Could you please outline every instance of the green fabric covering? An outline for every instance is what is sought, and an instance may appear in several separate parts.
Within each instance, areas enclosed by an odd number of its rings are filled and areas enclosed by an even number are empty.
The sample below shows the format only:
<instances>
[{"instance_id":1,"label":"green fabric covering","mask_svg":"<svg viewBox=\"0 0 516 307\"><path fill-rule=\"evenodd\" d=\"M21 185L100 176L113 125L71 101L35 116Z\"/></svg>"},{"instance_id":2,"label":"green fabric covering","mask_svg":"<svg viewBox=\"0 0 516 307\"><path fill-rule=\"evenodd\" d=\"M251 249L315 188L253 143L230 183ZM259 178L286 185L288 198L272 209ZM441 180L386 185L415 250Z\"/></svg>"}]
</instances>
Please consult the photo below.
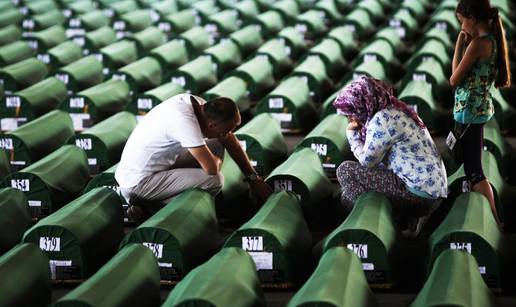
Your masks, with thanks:
<instances>
[{"instance_id":1,"label":"green fabric covering","mask_svg":"<svg viewBox=\"0 0 516 307\"><path fill-rule=\"evenodd\" d=\"M364 276L361 263L359 259L352 251L344 247L336 247L330 249L324 253L316 269L310 278L288 303L287 307L293 307L302 306L307 307L314 306L353 307L358 306L371 307L378 306L375 296L371 291Z\"/></svg>"},{"instance_id":2,"label":"green fabric covering","mask_svg":"<svg viewBox=\"0 0 516 307\"><path fill-rule=\"evenodd\" d=\"M136 116L128 112L119 112L75 136L76 138L70 139L69 143L74 144L84 150L88 157L88 162L91 174L96 174L117 163L120 159L122 151L129 136L137 124Z\"/></svg>"},{"instance_id":3,"label":"green fabric covering","mask_svg":"<svg viewBox=\"0 0 516 307\"><path fill-rule=\"evenodd\" d=\"M399 99L415 107L415 110L429 129L436 129L438 125L436 112L438 112L436 101L432 93L432 84L423 80L411 80L404 87L399 95Z\"/></svg>"},{"instance_id":4,"label":"green fabric covering","mask_svg":"<svg viewBox=\"0 0 516 307\"><path fill-rule=\"evenodd\" d=\"M100 49L101 56L104 67L114 71L135 61L138 59L138 53L136 43L126 40L122 40L109 45Z\"/></svg>"},{"instance_id":5,"label":"green fabric covering","mask_svg":"<svg viewBox=\"0 0 516 307\"><path fill-rule=\"evenodd\" d=\"M127 39L136 43L138 50L140 58L141 57L147 54L151 50L165 43L166 42L166 38L162 31L155 27L149 27L145 29L128 37Z\"/></svg>"},{"instance_id":6,"label":"green fabric covering","mask_svg":"<svg viewBox=\"0 0 516 307\"><path fill-rule=\"evenodd\" d=\"M444 30L448 33L449 37L456 37L460 31L461 26L456 17L454 8L450 10L443 10L439 11L433 15L430 19L427 24L429 26L425 29L430 30L430 27L438 27Z\"/></svg>"},{"instance_id":7,"label":"green fabric covering","mask_svg":"<svg viewBox=\"0 0 516 307\"><path fill-rule=\"evenodd\" d=\"M23 41L17 41L0 47L0 66L3 67L16 63L29 58L33 55L33 51L27 43Z\"/></svg>"},{"instance_id":8,"label":"green fabric covering","mask_svg":"<svg viewBox=\"0 0 516 307\"><path fill-rule=\"evenodd\" d=\"M315 125L317 116L315 108L310 97L310 91L307 82L301 77L290 77L279 84L277 88L275 89L259 102L256 108L256 114L269 113L279 121L282 129L297 131L310 129Z\"/></svg>"},{"instance_id":9,"label":"green fabric covering","mask_svg":"<svg viewBox=\"0 0 516 307\"><path fill-rule=\"evenodd\" d=\"M9 175L10 171L10 164L9 155L8 151L4 149L0 149L0 180L4 178L5 176Z\"/></svg>"},{"instance_id":10,"label":"green fabric covering","mask_svg":"<svg viewBox=\"0 0 516 307\"><path fill-rule=\"evenodd\" d=\"M3 27L11 25L21 25L22 21L24 18L23 14L17 9L9 9L5 11L2 11L2 13L0 13L0 27Z\"/></svg>"},{"instance_id":11,"label":"green fabric covering","mask_svg":"<svg viewBox=\"0 0 516 307\"><path fill-rule=\"evenodd\" d=\"M33 57L4 67L0 71L0 78L3 82L4 91L9 91L14 92L28 87L44 79L48 73L46 65L40 61Z\"/></svg>"},{"instance_id":12,"label":"green fabric covering","mask_svg":"<svg viewBox=\"0 0 516 307\"><path fill-rule=\"evenodd\" d=\"M15 4L13 2L9 1L1 1L0 4L0 10L3 11L8 11L14 9L15 9Z\"/></svg>"},{"instance_id":13,"label":"green fabric covering","mask_svg":"<svg viewBox=\"0 0 516 307\"><path fill-rule=\"evenodd\" d=\"M106 6L106 13L110 18L113 17L113 19L121 18L123 15L131 12L136 11L139 9L138 3L136 1L132 0L127 0L123 1L117 1L110 3Z\"/></svg>"},{"instance_id":14,"label":"green fabric covering","mask_svg":"<svg viewBox=\"0 0 516 307\"><path fill-rule=\"evenodd\" d=\"M162 306L174 306L178 307L195 306L222 306L243 307L247 306L260 307L265 306L265 301L255 269L255 266L251 257L246 252L239 248L224 248L205 263L199 266L189 273L170 293L168 297ZM227 293L228 289L232 289L230 295L221 295L221 293Z\"/></svg>"},{"instance_id":15,"label":"green fabric covering","mask_svg":"<svg viewBox=\"0 0 516 307\"><path fill-rule=\"evenodd\" d=\"M479 273L478 265L473 256L461 251L447 250L442 252L435 262L431 273L424 286L410 306L412 307L435 306L459 306L482 307L490 307L499 306L494 295L486 286Z\"/></svg>"},{"instance_id":16,"label":"green fabric covering","mask_svg":"<svg viewBox=\"0 0 516 307\"><path fill-rule=\"evenodd\" d=\"M236 213L242 210L242 204L238 201L242 198L247 196L249 192L249 187L248 183L244 181L244 175L236 163L228 153L226 150L225 153L222 166L220 171L224 178L224 182L222 187L221 194L224 200L224 204L230 208L231 214L236 215ZM234 207L230 206L237 202ZM220 210L219 206L217 209Z\"/></svg>"},{"instance_id":17,"label":"green fabric covering","mask_svg":"<svg viewBox=\"0 0 516 307\"><path fill-rule=\"evenodd\" d=\"M368 75L371 77L381 80L387 81L388 79L386 73L385 66L380 62L382 61L371 61L367 62L364 62L353 69L353 79L357 79L358 78L362 75Z\"/></svg>"},{"instance_id":18,"label":"green fabric covering","mask_svg":"<svg viewBox=\"0 0 516 307\"><path fill-rule=\"evenodd\" d=\"M418 79L422 79L432 84L432 91L435 98L441 101L445 99L448 94L449 86L448 76L445 73L443 67L439 61L430 59L420 63L411 73L405 75L405 79L403 83L406 83L410 80L415 78Z\"/></svg>"},{"instance_id":19,"label":"green fabric covering","mask_svg":"<svg viewBox=\"0 0 516 307\"><path fill-rule=\"evenodd\" d=\"M502 222L505 220L504 211L504 207L511 205L516 197L516 193L513 187L508 184L501 176L496 158L490 151L482 151L482 164L485 175L489 180L493 191L498 215ZM462 186L462 182L466 179L463 164L456 172L448 176L448 181L449 189L451 189L452 195L456 195L461 192Z\"/></svg>"},{"instance_id":20,"label":"green fabric covering","mask_svg":"<svg viewBox=\"0 0 516 307\"><path fill-rule=\"evenodd\" d=\"M20 171L5 177L1 185L5 187L13 187L22 190L28 198L30 208L33 219L37 219L47 215L59 208L73 199L81 192L90 178L87 165L87 157L84 151L75 146L69 145L65 145L38 161ZM59 171L55 172L58 167Z\"/></svg>"},{"instance_id":21,"label":"green fabric covering","mask_svg":"<svg viewBox=\"0 0 516 307\"><path fill-rule=\"evenodd\" d=\"M253 25L249 25L229 35L229 37L240 49L241 53L244 58L250 54L258 49L264 42L262 36L260 27Z\"/></svg>"},{"instance_id":22,"label":"green fabric covering","mask_svg":"<svg viewBox=\"0 0 516 307\"><path fill-rule=\"evenodd\" d=\"M407 62L409 63L408 67L408 71L412 71L414 69L424 61L431 57L440 62L443 68L446 67L451 66L451 58L445 45L439 40L434 39L430 40L427 40L421 47L416 49L409 60Z\"/></svg>"},{"instance_id":23,"label":"green fabric covering","mask_svg":"<svg viewBox=\"0 0 516 307\"><path fill-rule=\"evenodd\" d=\"M374 37L375 40L384 40L388 42L391 46L393 50L395 55L399 55L401 51L405 51L405 44L402 39L398 31L400 31L398 29L394 28L390 27L392 28L385 28L376 33Z\"/></svg>"},{"instance_id":24,"label":"green fabric covering","mask_svg":"<svg viewBox=\"0 0 516 307\"><path fill-rule=\"evenodd\" d=\"M23 39L28 42L31 47L35 50L39 52L43 52L56 46L60 44L66 40L65 29L61 26L57 25L38 32L32 32L31 36L24 37Z\"/></svg>"},{"instance_id":25,"label":"green fabric covering","mask_svg":"<svg viewBox=\"0 0 516 307\"><path fill-rule=\"evenodd\" d=\"M82 194L85 194L96 188L101 187L106 187L111 189L115 191L120 197L123 204L125 204L125 199L121 195L119 186L114 176L117 168L119 164L115 164L103 172L95 176L89 181L84 190Z\"/></svg>"},{"instance_id":26,"label":"green fabric covering","mask_svg":"<svg viewBox=\"0 0 516 307\"><path fill-rule=\"evenodd\" d=\"M149 10L135 10L126 13L122 15L117 19L112 22L112 26L115 31L121 31L138 32L143 30L152 25L153 21Z\"/></svg>"},{"instance_id":27,"label":"green fabric covering","mask_svg":"<svg viewBox=\"0 0 516 307\"><path fill-rule=\"evenodd\" d=\"M12 43L21 39L21 33L22 35L20 28L15 25L10 25L0 29L0 46L6 45Z\"/></svg>"},{"instance_id":28,"label":"green fabric covering","mask_svg":"<svg viewBox=\"0 0 516 307\"><path fill-rule=\"evenodd\" d=\"M32 222L30 212L27 203L27 199L22 191L12 188L0 189L0 210L2 213L0 216L0 226L4 231L0 232L0 255L12 248L21 241L23 234L28 228ZM2 304L0 298L0 305Z\"/></svg>"},{"instance_id":29,"label":"green fabric covering","mask_svg":"<svg viewBox=\"0 0 516 307\"><path fill-rule=\"evenodd\" d=\"M125 306L129 307L146 306L160 306L160 288L158 267L155 258L148 248L138 244L130 244L119 252L96 273L82 284L51 305L49 306L58 307L77 306L86 307L103 306L108 307ZM112 291L116 288L116 292Z\"/></svg>"},{"instance_id":30,"label":"green fabric covering","mask_svg":"<svg viewBox=\"0 0 516 307\"><path fill-rule=\"evenodd\" d=\"M196 190L188 190L183 192L145 222L125 236L121 244L121 248L130 243L137 243L144 244L153 251L157 259L160 270L161 280L169 282L181 280L190 270L194 268L197 260L201 257L216 249L218 244L218 225L215 210L215 203L213 197L207 192Z\"/></svg>"},{"instance_id":31,"label":"green fabric covering","mask_svg":"<svg viewBox=\"0 0 516 307\"><path fill-rule=\"evenodd\" d=\"M211 28L214 26L213 31L218 35L223 35L225 36L238 30L241 26L242 22L239 18L237 10L225 10L220 12L219 12L209 16L206 22L206 27ZM212 30L209 31L212 32Z\"/></svg>"},{"instance_id":32,"label":"green fabric covering","mask_svg":"<svg viewBox=\"0 0 516 307\"><path fill-rule=\"evenodd\" d=\"M310 95L315 97L316 101L320 99L325 96L325 94L332 90L333 85L326 68L327 67L323 56L318 53L314 55L308 55L298 66L293 69L292 75L307 79L308 86L310 90Z\"/></svg>"},{"instance_id":33,"label":"green fabric covering","mask_svg":"<svg viewBox=\"0 0 516 307\"><path fill-rule=\"evenodd\" d=\"M203 53L204 55L208 55L212 57L213 62L215 62L217 66L218 77L222 77L228 72L232 70L236 67L242 63L242 55L240 50L237 44L232 40L223 40L215 45L207 49Z\"/></svg>"},{"instance_id":34,"label":"green fabric covering","mask_svg":"<svg viewBox=\"0 0 516 307\"><path fill-rule=\"evenodd\" d=\"M446 31L441 30L437 28L433 28L433 29L426 31L425 32L424 36L420 39L420 44L425 44L427 41L432 40L437 40L444 44L449 51L452 51L454 47L454 42L451 40ZM417 46L416 50L419 49L420 46Z\"/></svg>"},{"instance_id":35,"label":"green fabric covering","mask_svg":"<svg viewBox=\"0 0 516 307\"><path fill-rule=\"evenodd\" d=\"M141 93L154 88L160 85L162 81L162 72L160 64L157 60L151 57L146 57L125 66L113 73L113 79L120 79L128 82L132 90L137 93Z\"/></svg>"},{"instance_id":36,"label":"green fabric covering","mask_svg":"<svg viewBox=\"0 0 516 307\"><path fill-rule=\"evenodd\" d=\"M306 148L310 148L318 154L324 169L329 177L335 178L337 168L344 160L354 158L347 140L346 133L348 122L347 118L343 116L335 114L333 114L326 117L297 145L297 149Z\"/></svg>"},{"instance_id":37,"label":"green fabric covering","mask_svg":"<svg viewBox=\"0 0 516 307\"><path fill-rule=\"evenodd\" d=\"M429 241L430 247L430 259L429 268L432 266L435 260L443 250L450 249L457 249L465 251L473 255L480 267L484 267L484 271L483 277L489 287L501 289L501 273L500 250L502 242L502 235L498 229L496 222L492 214L488 201L481 193L469 192L458 196L445 219L432 234Z\"/></svg>"},{"instance_id":38,"label":"green fabric covering","mask_svg":"<svg viewBox=\"0 0 516 307\"><path fill-rule=\"evenodd\" d=\"M94 55L90 55L61 68L56 72L55 77L65 83L68 89L74 92L77 92L94 86L102 82L104 78L102 64Z\"/></svg>"},{"instance_id":39,"label":"green fabric covering","mask_svg":"<svg viewBox=\"0 0 516 307\"><path fill-rule=\"evenodd\" d=\"M516 110L502 95L499 89L493 86L490 91L492 96L495 109L495 117L502 130L507 130L512 129L516 127Z\"/></svg>"},{"instance_id":40,"label":"green fabric covering","mask_svg":"<svg viewBox=\"0 0 516 307\"><path fill-rule=\"evenodd\" d=\"M18 128L3 135L2 139L12 144L10 151L10 158L12 170L19 170L37 161L46 156L66 143L70 137L74 136L74 131L72 121L67 113L59 110L54 110Z\"/></svg>"},{"instance_id":41,"label":"green fabric covering","mask_svg":"<svg viewBox=\"0 0 516 307\"><path fill-rule=\"evenodd\" d=\"M154 58L158 60L163 71L163 79L169 79L171 73L175 70L189 61L189 53L187 49L185 41L180 39L176 39L151 50L149 56Z\"/></svg>"},{"instance_id":42,"label":"green fabric covering","mask_svg":"<svg viewBox=\"0 0 516 307\"><path fill-rule=\"evenodd\" d=\"M209 17L219 12L221 10L220 9L215 0L206 0L202 1L193 1L190 7L191 8L197 11L200 15L204 25L207 21Z\"/></svg>"},{"instance_id":43,"label":"green fabric covering","mask_svg":"<svg viewBox=\"0 0 516 307\"><path fill-rule=\"evenodd\" d=\"M55 10L40 14L31 16L29 19L25 19L22 25L23 30L38 31L43 30L48 28L52 26L60 26L64 24L66 19L65 18L61 11Z\"/></svg>"},{"instance_id":44,"label":"green fabric covering","mask_svg":"<svg viewBox=\"0 0 516 307\"><path fill-rule=\"evenodd\" d=\"M43 115L59 107L59 105L67 98L67 93L65 85L60 81L53 77L49 77L27 88L5 98L10 101L9 107L4 103L0 108L0 112L3 117L11 117L24 118L28 121Z\"/></svg>"},{"instance_id":45,"label":"green fabric covering","mask_svg":"<svg viewBox=\"0 0 516 307\"><path fill-rule=\"evenodd\" d=\"M372 61L379 61L384 66L384 70L388 73L392 80L393 75L390 71L397 65L399 65L399 61L396 57L395 50L389 42L383 39L376 39L376 40L367 45L364 49L361 50L357 58L357 64ZM367 59L369 57L372 59Z\"/></svg>"},{"instance_id":46,"label":"green fabric covering","mask_svg":"<svg viewBox=\"0 0 516 307\"><path fill-rule=\"evenodd\" d=\"M43 307L48 305L51 301L51 291L50 269L48 263L48 259L45 255L38 247L38 245L30 244L20 244L8 252L0 258L0 276L2 276L2 287L0 287L0 306L28 306Z\"/></svg>"},{"instance_id":47,"label":"green fabric covering","mask_svg":"<svg viewBox=\"0 0 516 307\"><path fill-rule=\"evenodd\" d=\"M297 30L293 27L287 27L279 32L278 37L284 39L287 43L291 49L292 57L297 58L301 54L305 52L308 48L305 42L303 35Z\"/></svg>"},{"instance_id":48,"label":"green fabric covering","mask_svg":"<svg viewBox=\"0 0 516 307\"><path fill-rule=\"evenodd\" d=\"M263 32L265 37L273 37L285 27L285 24L281 14L276 11L267 11L255 17L252 23L258 24Z\"/></svg>"},{"instance_id":49,"label":"green fabric covering","mask_svg":"<svg viewBox=\"0 0 516 307\"><path fill-rule=\"evenodd\" d=\"M327 73L333 76L337 77L338 73L344 68L345 64L345 59L343 55L342 50L339 44L336 40L330 39L323 39L315 46L310 49L307 56L316 55L320 57L323 61L325 65Z\"/></svg>"},{"instance_id":50,"label":"green fabric covering","mask_svg":"<svg viewBox=\"0 0 516 307\"><path fill-rule=\"evenodd\" d=\"M112 115L124 110L127 104L130 100L130 89L129 84L125 81L112 79L80 92L70 98L67 103L63 103L61 109L69 112L74 120L74 127L76 131L90 127L95 123ZM74 113L78 115L76 119L74 119ZM81 116L85 119L80 121Z\"/></svg>"},{"instance_id":51,"label":"green fabric covering","mask_svg":"<svg viewBox=\"0 0 516 307\"><path fill-rule=\"evenodd\" d=\"M213 61L211 56L200 56L180 67L171 74L171 82L177 84L194 93L200 93L216 85L218 81L216 63Z\"/></svg>"},{"instance_id":52,"label":"green fabric covering","mask_svg":"<svg viewBox=\"0 0 516 307\"><path fill-rule=\"evenodd\" d=\"M370 16L372 20L379 20L383 18L384 18L384 9L382 5L381 1L375 0L365 0L363 1L362 1L356 5L357 8L366 10L367 12Z\"/></svg>"},{"instance_id":53,"label":"green fabric covering","mask_svg":"<svg viewBox=\"0 0 516 307\"><path fill-rule=\"evenodd\" d=\"M287 45L286 41L280 38L270 39L257 50L256 55L266 55L269 57L269 61L273 64L275 75L275 77L279 79L286 74L291 71L294 64L290 57L291 53L291 48Z\"/></svg>"},{"instance_id":54,"label":"green fabric covering","mask_svg":"<svg viewBox=\"0 0 516 307\"><path fill-rule=\"evenodd\" d=\"M336 24L343 19L343 16L339 11L334 0L326 0L324 1L319 1L316 3L314 8L323 12L326 19L330 19L331 23Z\"/></svg>"},{"instance_id":55,"label":"green fabric covering","mask_svg":"<svg viewBox=\"0 0 516 307\"><path fill-rule=\"evenodd\" d=\"M103 263L113 255L116 248L123 236L122 209L118 195L110 189L102 187L93 190L88 193L77 198L47 217L41 220L24 234L23 242L38 244L50 260L65 261L70 261L69 265L57 264L52 269L52 280L80 280L92 275Z\"/></svg>"},{"instance_id":56,"label":"green fabric covering","mask_svg":"<svg viewBox=\"0 0 516 307\"><path fill-rule=\"evenodd\" d=\"M204 97L209 100L218 97L226 97L230 98L237 104L238 108L241 113L246 112L250 110L251 106L250 100L247 93L247 85L245 81L237 77L228 77L214 86L203 94Z\"/></svg>"},{"instance_id":57,"label":"green fabric covering","mask_svg":"<svg viewBox=\"0 0 516 307\"><path fill-rule=\"evenodd\" d=\"M343 22L346 28L360 38L364 38L374 31L376 28L369 12L369 11L363 8L357 8L347 14Z\"/></svg>"},{"instance_id":58,"label":"green fabric covering","mask_svg":"<svg viewBox=\"0 0 516 307\"><path fill-rule=\"evenodd\" d=\"M273 66L269 60L268 56L259 55L254 57L238 67L232 74L246 81L248 85L251 99L259 99L274 86L275 82Z\"/></svg>"},{"instance_id":59,"label":"green fabric covering","mask_svg":"<svg viewBox=\"0 0 516 307\"><path fill-rule=\"evenodd\" d=\"M167 33L176 34L176 35L195 27L197 25L196 20L196 14L194 10L190 9L187 9L168 15L160 20L158 26L163 32Z\"/></svg>"},{"instance_id":60,"label":"green fabric covering","mask_svg":"<svg viewBox=\"0 0 516 307\"><path fill-rule=\"evenodd\" d=\"M91 31L99 29L103 27L109 26L109 18L105 14L105 13L100 10L95 10L79 16L76 19L75 23L80 23L76 25L83 28L87 31Z\"/></svg>"},{"instance_id":61,"label":"green fabric covering","mask_svg":"<svg viewBox=\"0 0 516 307\"><path fill-rule=\"evenodd\" d=\"M415 32L416 33L419 29L419 24L418 19L415 18L410 12L411 11L404 10L400 10L390 19L390 23L393 24L398 25L398 24L402 26L404 30L404 32L399 32L405 35L402 35L405 37L412 38Z\"/></svg>"},{"instance_id":62,"label":"green fabric covering","mask_svg":"<svg viewBox=\"0 0 516 307\"><path fill-rule=\"evenodd\" d=\"M127 106L127 111L128 111L138 116L142 116L149 112L151 109L169 98L179 94L184 93L184 89L180 86L176 84L170 83L166 83L162 85L153 89L147 91L142 94L133 95L133 99L131 101Z\"/></svg>"},{"instance_id":63,"label":"green fabric covering","mask_svg":"<svg viewBox=\"0 0 516 307\"><path fill-rule=\"evenodd\" d=\"M58 10L58 8L55 2L51 0L41 0L37 1L32 1L28 2L25 4L27 9L31 16L32 15L45 13L51 11Z\"/></svg>"},{"instance_id":64,"label":"green fabric covering","mask_svg":"<svg viewBox=\"0 0 516 307\"><path fill-rule=\"evenodd\" d=\"M287 146L284 139L278 122L268 113L263 113L258 115L245 125L236 131L235 133L250 160L252 165L259 175L264 176L268 175L277 165L285 160L287 156Z\"/></svg>"},{"instance_id":65,"label":"green fabric covering","mask_svg":"<svg viewBox=\"0 0 516 307\"><path fill-rule=\"evenodd\" d=\"M322 112L321 113L321 117L322 119L332 114L334 114L336 113L336 109L334 108L333 103L337 97L338 93L339 95L340 90L336 92L335 92L332 94L324 101L322 106L321 107Z\"/></svg>"},{"instance_id":66,"label":"green fabric covering","mask_svg":"<svg viewBox=\"0 0 516 307\"><path fill-rule=\"evenodd\" d=\"M179 38L185 41L189 55L190 59L192 59L199 54L204 50L212 45L212 40L209 32L202 27L198 26L191 29L181 34Z\"/></svg>"},{"instance_id":67,"label":"green fabric covering","mask_svg":"<svg viewBox=\"0 0 516 307\"><path fill-rule=\"evenodd\" d=\"M70 16L75 16L88 13L96 10L96 7L93 1L87 0L81 0L76 2L74 1L70 1L66 4L61 6L66 7L63 12L65 15L70 14Z\"/></svg>"},{"instance_id":68,"label":"green fabric covering","mask_svg":"<svg viewBox=\"0 0 516 307\"><path fill-rule=\"evenodd\" d=\"M353 250L358 255L362 262L363 269L370 284L384 285L388 285L392 282L392 278L390 268L390 256L393 249L396 233L393 222L390 202L383 194L376 192L366 192L355 201L353 209L344 222L328 235L324 242L324 251L336 246L343 246Z\"/></svg>"},{"instance_id":69,"label":"green fabric covering","mask_svg":"<svg viewBox=\"0 0 516 307\"><path fill-rule=\"evenodd\" d=\"M96 51L111 44L115 43L116 39L116 35L115 31L111 28L106 26L93 31L86 33L84 40L84 48L91 52Z\"/></svg>"},{"instance_id":70,"label":"green fabric covering","mask_svg":"<svg viewBox=\"0 0 516 307\"><path fill-rule=\"evenodd\" d=\"M305 37L306 36L313 38L317 38L324 34L329 30L324 22L324 20L321 16L320 11L316 10L310 10L303 13L296 18L296 28L305 33Z\"/></svg>"},{"instance_id":71,"label":"green fabric covering","mask_svg":"<svg viewBox=\"0 0 516 307\"><path fill-rule=\"evenodd\" d=\"M404 1L401 5L401 9L406 9L411 13L413 17L420 20L425 17L427 15L425 6L428 4L423 1Z\"/></svg>"},{"instance_id":72,"label":"green fabric covering","mask_svg":"<svg viewBox=\"0 0 516 307\"><path fill-rule=\"evenodd\" d=\"M83 54L82 53L82 49L75 43L71 41L66 41L68 42L64 42L48 51L49 59L49 65L54 69L70 64L82 58Z\"/></svg>"},{"instance_id":73,"label":"green fabric covering","mask_svg":"<svg viewBox=\"0 0 516 307\"><path fill-rule=\"evenodd\" d=\"M353 33L348 27L344 26L340 26L332 29L328 34L327 38L336 40L340 45L342 52L346 59L350 60L354 56L358 50L358 46L357 42L353 38Z\"/></svg>"},{"instance_id":74,"label":"green fabric covering","mask_svg":"<svg viewBox=\"0 0 516 307\"><path fill-rule=\"evenodd\" d=\"M508 152L505 141L502 135L501 136L500 128L496 120L492 118L484 126L483 132L484 142L484 148L491 152L495 157L497 162L500 170L503 171L504 169L503 159L507 156Z\"/></svg>"},{"instance_id":75,"label":"green fabric covering","mask_svg":"<svg viewBox=\"0 0 516 307\"><path fill-rule=\"evenodd\" d=\"M179 8L176 0L166 0L162 1L154 1L150 4L150 8L155 12L161 17L162 17L178 12Z\"/></svg>"},{"instance_id":76,"label":"green fabric covering","mask_svg":"<svg viewBox=\"0 0 516 307\"><path fill-rule=\"evenodd\" d=\"M298 151L290 155L288 159L280 165L267 177L266 181L272 185L275 191L285 190L290 191L298 195L304 207L316 207L321 201L327 197L334 191L329 180L326 176L323 169L318 156L315 152L310 149L306 148Z\"/></svg>"},{"instance_id":77,"label":"green fabric covering","mask_svg":"<svg viewBox=\"0 0 516 307\"><path fill-rule=\"evenodd\" d=\"M260 12L260 11L257 4L254 0L244 0L237 2L230 8L237 10L239 14L241 19L245 22L249 22L252 18L257 16Z\"/></svg>"}]
</instances>

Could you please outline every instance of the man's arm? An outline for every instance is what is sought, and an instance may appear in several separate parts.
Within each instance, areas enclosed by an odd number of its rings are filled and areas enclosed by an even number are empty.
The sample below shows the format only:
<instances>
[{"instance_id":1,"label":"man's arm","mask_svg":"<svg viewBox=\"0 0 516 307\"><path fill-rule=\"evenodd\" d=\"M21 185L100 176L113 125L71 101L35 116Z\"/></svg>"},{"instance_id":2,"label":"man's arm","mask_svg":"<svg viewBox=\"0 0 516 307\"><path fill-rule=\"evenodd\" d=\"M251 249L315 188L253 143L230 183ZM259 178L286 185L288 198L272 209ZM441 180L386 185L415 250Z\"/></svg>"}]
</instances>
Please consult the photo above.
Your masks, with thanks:
<instances>
[{"instance_id":1,"label":"man's arm","mask_svg":"<svg viewBox=\"0 0 516 307\"><path fill-rule=\"evenodd\" d=\"M190 148L188 150L191 154L197 161L205 172L210 175L216 175L219 173L222 162L219 158L212 153L206 145Z\"/></svg>"}]
</instances>

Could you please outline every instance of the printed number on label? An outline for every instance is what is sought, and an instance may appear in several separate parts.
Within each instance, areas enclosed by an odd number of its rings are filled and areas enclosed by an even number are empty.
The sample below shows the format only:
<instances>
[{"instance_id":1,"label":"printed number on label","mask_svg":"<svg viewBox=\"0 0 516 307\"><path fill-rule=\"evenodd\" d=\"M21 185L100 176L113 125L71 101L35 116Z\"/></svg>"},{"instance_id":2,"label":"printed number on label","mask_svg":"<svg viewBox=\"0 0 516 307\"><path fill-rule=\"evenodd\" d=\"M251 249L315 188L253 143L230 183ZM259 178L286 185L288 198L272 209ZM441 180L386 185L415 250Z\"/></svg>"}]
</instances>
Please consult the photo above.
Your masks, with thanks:
<instances>
[{"instance_id":1,"label":"printed number on label","mask_svg":"<svg viewBox=\"0 0 516 307\"><path fill-rule=\"evenodd\" d=\"M347 248L350 250L351 250L362 259L367 259L368 257L368 248L367 244L347 244Z\"/></svg>"},{"instance_id":2,"label":"printed number on label","mask_svg":"<svg viewBox=\"0 0 516 307\"><path fill-rule=\"evenodd\" d=\"M52 252L60 251L60 238L58 237L40 237L39 245L41 250Z\"/></svg>"},{"instance_id":3,"label":"printed number on label","mask_svg":"<svg viewBox=\"0 0 516 307\"><path fill-rule=\"evenodd\" d=\"M263 251L263 237L261 236L250 236L248 237L242 237L242 249L246 251Z\"/></svg>"}]
</instances>

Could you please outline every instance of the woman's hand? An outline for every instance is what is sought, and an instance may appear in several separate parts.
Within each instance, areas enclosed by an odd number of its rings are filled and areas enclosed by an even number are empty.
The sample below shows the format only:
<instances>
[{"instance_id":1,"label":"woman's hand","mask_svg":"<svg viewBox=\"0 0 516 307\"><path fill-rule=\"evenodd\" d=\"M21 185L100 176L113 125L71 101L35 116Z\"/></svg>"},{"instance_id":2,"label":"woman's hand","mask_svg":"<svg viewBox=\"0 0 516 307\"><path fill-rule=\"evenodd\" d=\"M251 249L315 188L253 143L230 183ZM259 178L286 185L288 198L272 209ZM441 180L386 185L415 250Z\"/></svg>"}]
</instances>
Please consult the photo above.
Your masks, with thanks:
<instances>
[{"instance_id":1,"label":"woman's hand","mask_svg":"<svg viewBox=\"0 0 516 307\"><path fill-rule=\"evenodd\" d=\"M357 121L353 119L350 119L348 123L347 129L350 130L360 130L362 128L361 124Z\"/></svg>"}]
</instances>

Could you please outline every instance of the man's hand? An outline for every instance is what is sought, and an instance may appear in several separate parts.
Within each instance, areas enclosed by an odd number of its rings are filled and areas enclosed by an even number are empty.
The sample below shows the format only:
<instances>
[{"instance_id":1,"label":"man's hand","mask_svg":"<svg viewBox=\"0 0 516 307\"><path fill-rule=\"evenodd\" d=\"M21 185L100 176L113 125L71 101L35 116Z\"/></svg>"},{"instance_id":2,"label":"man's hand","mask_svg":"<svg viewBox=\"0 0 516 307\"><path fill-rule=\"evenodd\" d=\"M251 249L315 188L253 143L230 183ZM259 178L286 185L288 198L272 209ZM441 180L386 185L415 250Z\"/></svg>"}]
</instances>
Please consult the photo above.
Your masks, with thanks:
<instances>
[{"instance_id":1,"label":"man's hand","mask_svg":"<svg viewBox=\"0 0 516 307\"><path fill-rule=\"evenodd\" d=\"M265 201L273 191L272 187L261 178L259 177L258 179L249 182L250 187L253 194L261 201Z\"/></svg>"}]
</instances>

